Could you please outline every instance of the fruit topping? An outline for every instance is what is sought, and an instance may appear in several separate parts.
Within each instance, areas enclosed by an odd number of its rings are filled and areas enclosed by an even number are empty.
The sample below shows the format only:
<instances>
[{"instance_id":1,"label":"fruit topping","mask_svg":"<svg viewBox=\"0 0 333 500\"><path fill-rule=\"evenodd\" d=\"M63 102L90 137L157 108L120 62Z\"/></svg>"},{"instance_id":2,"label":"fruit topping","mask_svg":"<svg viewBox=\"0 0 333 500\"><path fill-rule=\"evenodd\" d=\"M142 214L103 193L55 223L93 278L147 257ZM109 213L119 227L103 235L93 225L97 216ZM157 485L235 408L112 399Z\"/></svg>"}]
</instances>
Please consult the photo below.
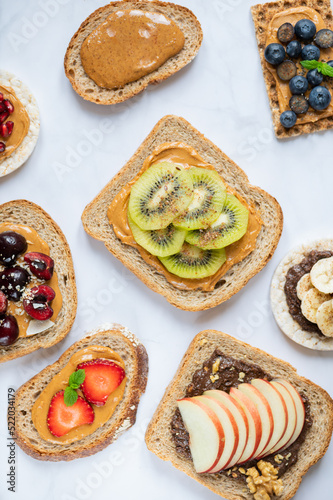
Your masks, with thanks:
<instances>
[{"instance_id":1,"label":"fruit topping","mask_svg":"<svg viewBox=\"0 0 333 500\"><path fill-rule=\"evenodd\" d=\"M14 107L10 100L9 99L5 99L4 101L3 99L3 102L5 105L10 115L11 114L14 112Z\"/></svg>"},{"instance_id":2,"label":"fruit topping","mask_svg":"<svg viewBox=\"0 0 333 500\"><path fill-rule=\"evenodd\" d=\"M18 256L26 251L27 247L27 243L25 238L20 234L15 232L9 231L5 231L0 234L0 264L10 266L14 264Z\"/></svg>"},{"instance_id":3,"label":"fruit topping","mask_svg":"<svg viewBox=\"0 0 333 500\"><path fill-rule=\"evenodd\" d=\"M293 39L294 35L294 28L292 24L287 22L280 26L277 32L277 37L281 43L287 43L289 42Z\"/></svg>"},{"instance_id":4,"label":"fruit topping","mask_svg":"<svg viewBox=\"0 0 333 500\"><path fill-rule=\"evenodd\" d=\"M16 266L12 268L7 268L0 273L0 290L6 295L8 299L15 302L19 301L24 291L26 286L30 281L31 278L29 273L23 268L19 266Z\"/></svg>"},{"instance_id":5,"label":"fruit topping","mask_svg":"<svg viewBox=\"0 0 333 500\"><path fill-rule=\"evenodd\" d=\"M295 63L289 60L285 60L280 64L278 65L277 69L277 73L280 79L284 81L288 81L295 77L297 73L297 68Z\"/></svg>"},{"instance_id":6,"label":"fruit topping","mask_svg":"<svg viewBox=\"0 0 333 500\"><path fill-rule=\"evenodd\" d=\"M287 45L286 50L286 52L289 57L294 58L298 58L300 55L302 50L302 46L300 42L297 40L293 40Z\"/></svg>"},{"instance_id":7,"label":"fruit topping","mask_svg":"<svg viewBox=\"0 0 333 500\"><path fill-rule=\"evenodd\" d=\"M307 74L307 79L310 85L314 87L319 85L322 83L323 79L323 74L319 72L318 71L315 67L314 69L309 70Z\"/></svg>"},{"instance_id":8,"label":"fruit topping","mask_svg":"<svg viewBox=\"0 0 333 500\"><path fill-rule=\"evenodd\" d=\"M66 405L64 399L64 391L60 391L54 395L51 401L47 417L47 424L50 431L54 436L59 437L63 436L73 429L77 428L79 426L93 423L94 419L94 413L93 409L88 402L84 400L81 396L78 396L77 400L73 405L69 406Z\"/></svg>"},{"instance_id":9,"label":"fruit topping","mask_svg":"<svg viewBox=\"0 0 333 500\"><path fill-rule=\"evenodd\" d=\"M322 29L317 32L314 42L320 47L323 48L329 48L333 46L333 31L329 29Z\"/></svg>"},{"instance_id":10,"label":"fruit topping","mask_svg":"<svg viewBox=\"0 0 333 500\"><path fill-rule=\"evenodd\" d=\"M3 292L0 291L0 315L5 313L7 309L8 304L8 300L6 296Z\"/></svg>"},{"instance_id":11,"label":"fruit topping","mask_svg":"<svg viewBox=\"0 0 333 500\"><path fill-rule=\"evenodd\" d=\"M289 101L289 105L292 111L293 111L297 114L303 114L307 112L309 108L309 103L307 98L303 95L293 95Z\"/></svg>"},{"instance_id":12,"label":"fruit topping","mask_svg":"<svg viewBox=\"0 0 333 500\"><path fill-rule=\"evenodd\" d=\"M317 288L320 292L332 294L333 292L333 259L331 256L330 258L320 259L312 268L310 272L310 278L313 286Z\"/></svg>"},{"instance_id":13,"label":"fruit topping","mask_svg":"<svg viewBox=\"0 0 333 500\"><path fill-rule=\"evenodd\" d=\"M24 259L29 265L30 271L37 277L46 281L51 279L53 275L54 263L53 259L49 256L42 253L36 252L30 252L24 255Z\"/></svg>"},{"instance_id":14,"label":"fruit topping","mask_svg":"<svg viewBox=\"0 0 333 500\"><path fill-rule=\"evenodd\" d=\"M289 87L292 94L294 95L298 95L303 94L307 91L309 84L308 80L303 76L299 75L297 75L291 79L289 83Z\"/></svg>"},{"instance_id":15,"label":"fruit topping","mask_svg":"<svg viewBox=\"0 0 333 500\"><path fill-rule=\"evenodd\" d=\"M319 111L326 109L329 105L331 101L331 95L327 88L322 86L317 86L312 89L309 96L309 103L312 108Z\"/></svg>"},{"instance_id":16,"label":"fruit topping","mask_svg":"<svg viewBox=\"0 0 333 500\"><path fill-rule=\"evenodd\" d=\"M0 92L0 102L2 102L4 97L3 98L3 94L4 93Z\"/></svg>"},{"instance_id":17,"label":"fruit topping","mask_svg":"<svg viewBox=\"0 0 333 500\"><path fill-rule=\"evenodd\" d=\"M6 147L4 143L0 141L0 153L4 152L5 151Z\"/></svg>"},{"instance_id":18,"label":"fruit topping","mask_svg":"<svg viewBox=\"0 0 333 500\"><path fill-rule=\"evenodd\" d=\"M9 114L8 110L5 110L0 113L0 124L1 124L8 118Z\"/></svg>"},{"instance_id":19,"label":"fruit topping","mask_svg":"<svg viewBox=\"0 0 333 500\"><path fill-rule=\"evenodd\" d=\"M294 126L297 120L297 116L296 113L290 110L287 110L280 115L280 121L283 127L284 126L286 128L290 128Z\"/></svg>"},{"instance_id":20,"label":"fruit topping","mask_svg":"<svg viewBox=\"0 0 333 500\"><path fill-rule=\"evenodd\" d=\"M77 366L77 370L85 370L85 379L81 386L84 395L89 402L94 404L97 406L102 406L106 403L107 399L112 392L116 390L123 380L125 376L125 372L124 369L112 361L98 358L91 361L83 362Z\"/></svg>"},{"instance_id":21,"label":"fruit topping","mask_svg":"<svg viewBox=\"0 0 333 500\"><path fill-rule=\"evenodd\" d=\"M302 41L309 41L313 39L316 33L316 27L315 23L308 19L301 19L296 23L295 28L295 33L298 38Z\"/></svg>"},{"instance_id":22,"label":"fruit topping","mask_svg":"<svg viewBox=\"0 0 333 500\"><path fill-rule=\"evenodd\" d=\"M0 315L0 346L7 346L11 345L16 342L19 335L19 330L16 318L11 315Z\"/></svg>"},{"instance_id":23,"label":"fruit topping","mask_svg":"<svg viewBox=\"0 0 333 500\"><path fill-rule=\"evenodd\" d=\"M264 56L267 62L273 65L279 65L285 58L285 49L281 44L275 43L270 43L266 48L264 54Z\"/></svg>"},{"instance_id":24,"label":"fruit topping","mask_svg":"<svg viewBox=\"0 0 333 500\"><path fill-rule=\"evenodd\" d=\"M14 124L12 121L7 121L6 123L2 123L0 126L0 135L5 138L8 138L11 134L13 130Z\"/></svg>"},{"instance_id":25,"label":"fruit topping","mask_svg":"<svg viewBox=\"0 0 333 500\"><path fill-rule=\"evenodd\" d=\"M25 311L33 318L38 320L43 321L47 320L51 318L53 314L53 310L49 305L51 301L55 298L55 294L54 290L50 287L46 285L41 285L32 288L26 291L23 298L23 306Z\"/></svg>"},{"instance_id":26,"label":"fruit topping","mask_svg":"<svg viewBox=\"0 0 333 500\"><path fill-rule=\"evenodd\" d=\"M301 59L303 60L307 60L311 61L314 60L318 61L320 57L320 49L316 46L312 44L310 44L304 46L301 52Z\"/></svg>"}]
</instances>

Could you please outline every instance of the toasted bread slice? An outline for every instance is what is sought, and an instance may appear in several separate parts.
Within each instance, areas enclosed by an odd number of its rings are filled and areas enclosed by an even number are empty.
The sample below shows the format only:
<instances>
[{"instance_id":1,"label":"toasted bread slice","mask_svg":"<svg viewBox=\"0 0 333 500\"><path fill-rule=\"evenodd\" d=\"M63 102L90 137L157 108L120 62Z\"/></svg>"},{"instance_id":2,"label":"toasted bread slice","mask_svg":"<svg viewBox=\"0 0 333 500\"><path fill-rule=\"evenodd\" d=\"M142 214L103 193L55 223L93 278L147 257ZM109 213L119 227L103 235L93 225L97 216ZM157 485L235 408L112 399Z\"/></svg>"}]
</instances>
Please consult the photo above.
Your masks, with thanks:
<instances>
[{"instance_id":1,"label":"toasted bread slice","mask_svg":"<svg viewBox=\"0 0 333 500\"><path fill-rule=\"evenodd\" d=\"M202 30L199 22L193 13L185 7L166 2L137 0L138 1L121 1L113 2L96 10L84 21L72 38L67 49L64 62L65 72L75 91L86 100L105 105L120 103L134 96L142 91L150 84L159 83L178 71L190 62L196 55L202 43ZM185 45L179 53L169 59L157 69L136 81L127 84L121 88L113 90L99 87L85 72L81 62L80 54L81 46L86 37L113 12L126 9L134 9L145 11L161 13L173 20L185 35Z\"/></svg>"},{"instance_id":2,"label":"toasted bread slice","mask_svg":"<svg viewBox=\"0 0 333 500\"><path fill-rule=\"evenodd\" d=\"M85 209L82 216L83 225L87 233L99 240L103 241L108 250L112 253L127 267L133 272L150 288L166 297L170 303L181 309L194 311L207 309L215 306L225 301L237 292L256 274L263 268L272 256L278 243L282 231L283 217L281 209L277 201L266 192L257 187L251 186L245 173L231 160L211 142L182 118L173 115L164 117L160 120L133 156L120 171ZM167 142L180 142L187 144L194 148L205 161L214 166L225 182L257 210L263 222L254 251L230 269L216 285L213 291L193 290L181 290L176 288L151 266L146 263L137 250L123 243L118 239L109 223L107 212L109 206L120 190L137 175L141 168L144 160L151 154L155 147Z\"/></svg>"},{"instance_id":3,"label":"toasted bread slice","mask_svg":"<svg viewBox=\"0 0 333 500\"><path fill-rule=\"evenodd\" d=\"M32 202L24 200L16 200L0 205L0 219L2 223L5 222L29 226L36 231L43 240L49 245L50 251L50 255L55 263L55 270L58 276L58 282L62 297L63 303L54 325L50 329L35 335L20 338L12 345L5 347L0 346L0 362L7 361L30 353L38 349L49 347L61 341L69 332L73 324L76 315L77 303L77 296L74 271L71 253L66 239L60 228L42 208Z\"/></svg>"},{"instance_id":4,"label":"toasted bread slice","mask_svg":"<svg viewBox=\"0 0 333 500\"><path fill-rule=\"evenodd\" d=\"M134 335L125 328L119 325L106 325L92 332L66 350L55 363L47 367L19 388L15 397L15 431L16 443L29 455L39 460L54 461L67 461L95 454L110 444L135 423L137 409L141 395L145 392L148 370L148 358L145 348ZM93 433L80 440L68 445L49 443L40 437L31 420L31 414L32 408L41 391L45 388L55 375L65 366L72 355L82 349L92 345L97 345L109 347L114 351L119 354L125 363L125 369L127 380L123 398L117 406L111 418Z\"/></svg>"},{"instance_id":5,"label":"toasted bread slice","mask_svg":"<svg viewBox=\"0 0 333 500\"><path fill-rule=\"evenodd\" d=\"M283 492L278 498L282 500L288 500L294 495L301 482L302 477L312 465L316 463L325 453L330 442L333 426L333 401L324 390L305 378L298 375L295 369L291 365L247 344L237 340L223 333L212 330L206 330L198 334L191 343L173 379L169 385L151 421L148 426L145 439L148 449L164 460L169 461L176 467L216 493L227 499L236 500L241 498L245 500L253 500L253 495L247 487L245 482L222 474L197 474L193 466L192 460L178 454L171 433L171 421L177 408L177 399L183 398L187 387L191 382L194 372L202 367L203 363L209 359L217 348L224 354L247 364L255 364L272 377L282 378L288 381L302 394L307 398L310 406L310 412L313 422L305 435L305 439L300 446L296 463L285 472L281 477L283 484Z\"/></svg>"}]
</instances>

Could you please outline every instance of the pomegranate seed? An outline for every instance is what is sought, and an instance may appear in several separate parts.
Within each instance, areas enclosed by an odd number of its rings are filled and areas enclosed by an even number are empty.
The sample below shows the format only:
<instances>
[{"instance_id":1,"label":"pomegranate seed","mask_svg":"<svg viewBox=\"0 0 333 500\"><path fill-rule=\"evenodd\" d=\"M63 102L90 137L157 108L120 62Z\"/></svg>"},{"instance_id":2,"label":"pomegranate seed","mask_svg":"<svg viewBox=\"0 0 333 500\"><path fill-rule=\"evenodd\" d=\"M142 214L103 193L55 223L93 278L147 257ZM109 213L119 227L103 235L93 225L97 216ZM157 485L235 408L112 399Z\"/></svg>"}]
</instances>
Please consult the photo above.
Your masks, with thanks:
<instances>
[{"instance_id":1,"label":"pomegranate seed","mask_svg":"<svg viewBox=\"0 0 333 500\"><path fill-rule=\"evenodd\" d=\"M0 102L0 113L4 112L4 111L8 112L6 105L2 102Z\"/></svg>"},{"instance_id":2,"label":"pomegranate seed","mask_svg":"<svg viewBox=\"0 0 333 500\"><path fill-rule=\"evenodd\" d=\"M4 101L3 100L3 93L0 92L0 102Z\"/></svg>"},{"instance_id":3,"label":"pomegranate seed","mask_svg":"<svg viewBox=\"0 0 333 500\"><path fill-rule=\"evenodd\" d=\"M6 106L9 113L10 114L12 114L14 111L14 107L10 100L6 99L4 100L3 101L3 102Z\"/></svg>"},{"instance_id":4,"label":"pomegranate seed","mask_svg":"<svg viewBox=\"0 0 333 500\"><path fill-rule=\"evenodd\" d=\"M5 144L2 142L0 142L0 153L4 152L6 148Z\"/></svg>"},{"instance_id":5,"label":"pomegranate seed","mask_svg":"<svg viewBox=\"0 0 333 500\"><path fill-rule=\"evenodd\" d=\"M4 111L0 113L0 124L4 122L5 122L5 121L8 117L9 116L9 112L8 111Z\"/></svg>"},{"instance_id":6,"label":"pomegranate seed","mask_svg":"<svg viewBox=\"0 0 333 500\"><path fill-rule=\"evenodd\" d=\"M7 122L0 125L0 135L5 138L8 138L11 134L13 129L14 123L11 121L7 121Z\"/></svg>"}]
</instances>

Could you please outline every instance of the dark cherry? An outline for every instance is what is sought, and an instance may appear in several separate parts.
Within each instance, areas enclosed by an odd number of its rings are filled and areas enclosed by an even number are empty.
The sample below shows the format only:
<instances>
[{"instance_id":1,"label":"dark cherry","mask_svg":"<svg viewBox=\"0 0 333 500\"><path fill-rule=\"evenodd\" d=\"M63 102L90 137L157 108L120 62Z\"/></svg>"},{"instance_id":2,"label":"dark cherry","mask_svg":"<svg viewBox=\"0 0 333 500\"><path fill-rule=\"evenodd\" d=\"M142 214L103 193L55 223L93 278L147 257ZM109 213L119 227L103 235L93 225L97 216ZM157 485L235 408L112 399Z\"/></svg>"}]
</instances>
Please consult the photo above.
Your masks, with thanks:
<instances>
[{"instance_id":1,"label":"dark cherry","mask_svg":"<svg viewBox=\"0 0 333 500\"><path fill-rule=\"evenodd\" d=\"M18 256L23 253L27 250L27 243L25 238L21 234L11 231L6 231L1 233L0 234L0 263L7 266L12 266L15 262Z\"/></svg>"},{"instance_id":2,"label":"dark cherry","mask_svg":"<svg viewBox=\"0 0 333 500\"><path fill-rule=\"evenodd\" d=\"M29 273L23 268L19 266L14 266L16 267L6 269L0 273L0 289L6 296L10 300L15 302L19 301L24 291L26 286L30 281L31 277Z\"/></svg>"},{"instance_id":3,"label":"dark cherry","mask_svg":"<svg viewBox=\"0 0 333 500\"><path fill-rule=\"evenodd\" d=\"M0 315L0 346L8 346L14 344L17 339L19 335L19 328L16 320L14 316L10 315Z\"/></svg>"},{"instance_id":4,"label":"dark cherry","mask_svg":"<svg viewBox=\"0 0 333 500\"><path fill-rule=\"evenodd\" d=\"M4 314L6 312L8 304L8 300L6 296L3 292L0 291L0 315Z\"/></svg>"},{"instance_id":5,"label":"dark cherry","mask_svg":"<svg viewBox=\"0 0 333 500\"><path fill-rule=\"evenodd\" d=\"M54 290L50 287L46 285L41 285L32 288L25 293L23 300L23 306L25 311L33 318L37 320L43 321L47 320L51 318L53 314L53 310L49 305L51 301L55 298L55 294Z\"/></svg>"},{"instance_id":6,"label":"dark cherry","mask_svg":"<svg viewBox=\"0 0 333 500\"><path fill-rule=\"evenodd\" d=\"M29 265L30 271L37 277L46 281L50 280L52 278L54 267L54 263L53 259L49 256L45 254L37 252L30 252L25 254L24 259Z\"/></svg>"}]
</instances>

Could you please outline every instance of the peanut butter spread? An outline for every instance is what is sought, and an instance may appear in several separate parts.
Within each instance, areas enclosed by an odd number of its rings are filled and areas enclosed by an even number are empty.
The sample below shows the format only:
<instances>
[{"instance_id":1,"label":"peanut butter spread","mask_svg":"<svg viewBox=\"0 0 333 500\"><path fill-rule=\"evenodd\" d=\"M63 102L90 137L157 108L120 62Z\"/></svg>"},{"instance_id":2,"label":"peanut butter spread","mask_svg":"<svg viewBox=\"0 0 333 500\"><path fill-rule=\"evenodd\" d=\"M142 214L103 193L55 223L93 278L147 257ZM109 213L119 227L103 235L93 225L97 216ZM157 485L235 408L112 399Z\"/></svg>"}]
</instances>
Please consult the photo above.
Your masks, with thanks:
<instances>
[{"instance_id":1,"label":"peanut butter spread","mask_svg":"<svg viewBox=\"0 0 333 500\"><path fill-rule=\"evenodd\" d=\"M227 186L228 193L234 194L249 211L249 220L246 234L239 240L232 244L226 247L226 261L216 273L210 277L199 279L191 279L181 278L167 271L158 258L152 255L135 242L127 220L127 210L131 188L140 176L146 170L153 164L162 161L169 161L179 164L188 169L194 166L204 168L215 170L213 166L204 161L194 149L186 144L178 142L172 143L165 143L157 147L151 155L146 158L140 171L137 176L124 187L117 195L109 207L108 212L109 223L112 225L116 235L122 242L138 249L142 257L146 263L152 266L159 272L164 275L168 282L177 288L185 290L201 289L205 291L212 291L216 284L227 271L235 264L242 260L253 251L256 245L256 239L260 231L262 223L260 217L253 207L247 204L245 200L238 195L231 187Z\"/></svg>"},{"instance_id":2,"label":"peanut butter spread","mask_svg":"<svg viewBox=\"0 0 333 500\"><path fill-rule=\"evenodd\" d=\"M325 22L317 11L309 7L301 6L299 7L291 8L278 13L273 17L269 24L267 29L266 46L272 43L280 43L277 37L277 31L281 25L288 22L294 25L300 20L306 18L314 22L318 31L322 29L326 28ZM275 79L280 111L281 113L289 109L289 101L292 96L288 81L282 81L277 74L276 67L266 62L266 67ZM327 109L320 111L316 111L310 107L306 114L297 116L297 123L302 124L316 121L333 115L333 100ZM326 62L333 59L333 48L329 48L325 49L321 48L321 60ZM299 61L295 61L299 75L305 72Z\"/></svg>"},{"instance_id":3,"label":"peanut butter spread","mask_svg":"<svg viewBox=\"0 0 333 500\"><path fill-rule=\"evenodd\" d=\"M30 120L27 112L21 102L16 96L13 90L0 86L0 93L1 91L5 99L9 99L14 107L14 111L10 116L9 114L8 120L13 121L14 127L11 135L6 139L0 139L5 143L6 147L5 151L0 154L0 163L5 158L9 157L20 145L27 134L30 126Z\"/></svg>"},{"instance_id":4,"label":"peanut butter spread","mask_svg":"<svg viewBox=\"0 0 333 500\"><path fill-rule=\"evenodd\" d=\"M59 437L55 437L49 430L47 424L47 417L51 401L54 395L67 387L70 375L74 372L80 363L100 358L112 360L124 369L125 365L121 357L109 348L104 346L90 346L80 350L73 355L63 369L59 371L41 393L35 403L32 409L32 421L41 438L49 442L60 444L70 444L81 439L90 434L103 425L108 421L114 412L116 407L123 397L126 383L126 376L116 390L111 393L104 406L100 406L92 405L95 417L92 424L85 424L73 429L63 436ZM78 395L83 396L82 392L78 390Z\"/></svg>"},{"instance_id":5,"label":"peanut butter spread","mask_svg":"<svg viewBox=\"0 0 333 500\"><path fill-rule=\"evenodd\" d=\"M6 231L13 231L20 234L25 237L28 246L26 252L38 252L50 255L49 245L41 238L35 230L27 226L8 223L0 223L0 233ZM54 272L51 280L46 282L31 274L31 280L28 286L30 288L43 284L46 284L54 290L55 296L51 304L53 310L53 314L50 320L54 322L60 311L62 304L62 296L58 284L58 278L56 272ZM25 337L29 324L32 319L25 311L23 307L23 300L22 299L18 302L8 301L7 313L13 315L17 321L19 329L19 337ZM28 269L29 267L24 260L24 253L17 260L15 265ZM0 270L2 270L2 266L0 264Z\"/></svg>"},{"instance_id":6,"label":"peanut butter spread","mask_svg":"<svg viewBox=\"0 0 333 500\"><path fill-rule=\"evenodd\" d=\"M122 87L126 84L135 81L159 68L163 63L176 54L183 48L185 40L184 35L175 22L160 13L137 10L119 10L113 13L90 34L84 41L81 48L81 61L86 74L100 87L113 89Z\"/></svg>"}]
</instances>

